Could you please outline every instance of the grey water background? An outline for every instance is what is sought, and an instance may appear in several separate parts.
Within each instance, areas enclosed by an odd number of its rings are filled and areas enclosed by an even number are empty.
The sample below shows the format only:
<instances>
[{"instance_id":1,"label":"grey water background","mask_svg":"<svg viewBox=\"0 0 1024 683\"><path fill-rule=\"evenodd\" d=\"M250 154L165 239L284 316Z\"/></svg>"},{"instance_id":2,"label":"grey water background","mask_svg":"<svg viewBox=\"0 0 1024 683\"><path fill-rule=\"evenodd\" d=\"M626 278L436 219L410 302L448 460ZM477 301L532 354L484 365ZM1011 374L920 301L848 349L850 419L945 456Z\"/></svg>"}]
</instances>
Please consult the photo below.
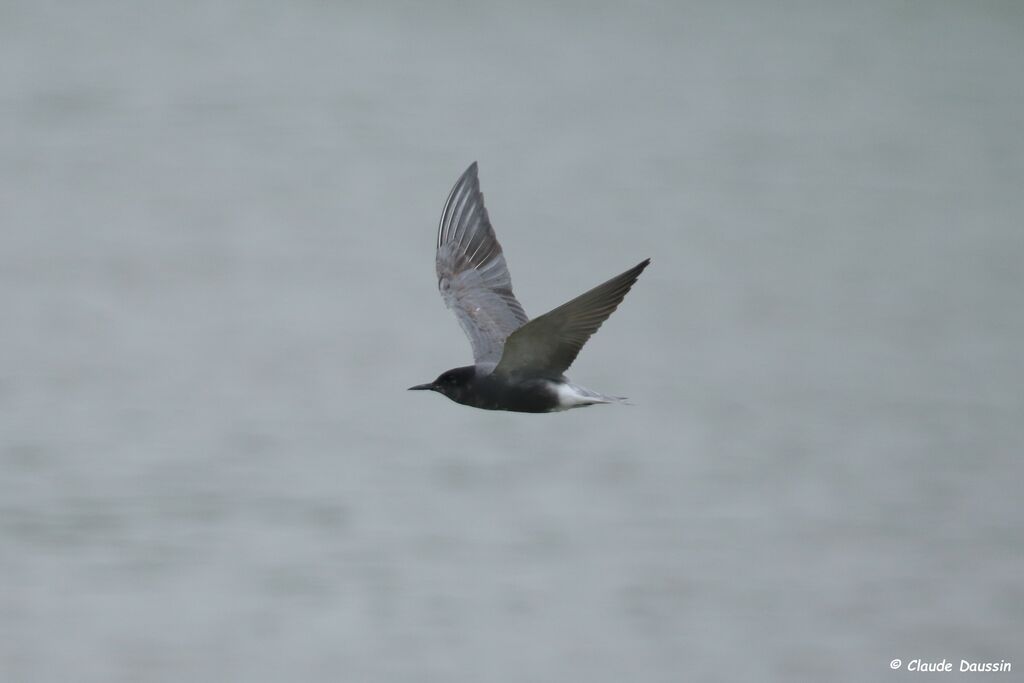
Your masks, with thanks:
<instances>
[{"instance_id":1,"label":"grey water background","mask_svg":"<svg viewBox=\"0 0 1024 683\"><path fill-rule=\"evenodd\" d=\"M1013 661L1015 679L1024 668L1024 524L1022 520L1024 216L1024 11L1019 3L517 3L502 7L455 3L100 2L5 2L0 9L0 679L4 681L873 681L907 676L889 671L890 659ZM436 293L432 251L437 217L451 183L474 158L520 301L535 316L651 255L653 265L568 373L585 387L630 396L634 404L537 416L479 412L405 388L470 360L468 345Z\"/></svg>"}]
</instances>

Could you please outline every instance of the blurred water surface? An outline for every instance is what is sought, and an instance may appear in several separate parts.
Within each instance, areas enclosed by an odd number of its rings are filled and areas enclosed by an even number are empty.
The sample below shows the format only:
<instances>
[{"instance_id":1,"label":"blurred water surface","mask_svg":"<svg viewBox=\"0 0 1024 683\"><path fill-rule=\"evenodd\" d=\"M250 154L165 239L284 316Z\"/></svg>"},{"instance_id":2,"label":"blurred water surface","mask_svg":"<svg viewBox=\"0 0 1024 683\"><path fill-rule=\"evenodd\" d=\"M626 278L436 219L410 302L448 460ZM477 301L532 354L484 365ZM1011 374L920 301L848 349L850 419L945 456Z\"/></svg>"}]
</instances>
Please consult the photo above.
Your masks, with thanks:
<instances>
[{"instance_id":1,"label":"blurred water surface","mask_svg":"<svg viewBox=\"0 0 1024 683\"><path fill-rule=\"evenodd\" d=\"M1024 670L1022 471L1024 292L1024 13L1018 3L525 3L495 9L459 3L9 2L0 7L0 467L0 676L6 681L881 681L892 658L1007 660ZM583 386L632 397L635 407L601 407L550 416L491 414L404 389L469 360L468 344L436 294L432 252L436 220L449 186L474 158L521 302L535 316L650 255L655 263L569 372Z\"/></svg>"}]
</instances>

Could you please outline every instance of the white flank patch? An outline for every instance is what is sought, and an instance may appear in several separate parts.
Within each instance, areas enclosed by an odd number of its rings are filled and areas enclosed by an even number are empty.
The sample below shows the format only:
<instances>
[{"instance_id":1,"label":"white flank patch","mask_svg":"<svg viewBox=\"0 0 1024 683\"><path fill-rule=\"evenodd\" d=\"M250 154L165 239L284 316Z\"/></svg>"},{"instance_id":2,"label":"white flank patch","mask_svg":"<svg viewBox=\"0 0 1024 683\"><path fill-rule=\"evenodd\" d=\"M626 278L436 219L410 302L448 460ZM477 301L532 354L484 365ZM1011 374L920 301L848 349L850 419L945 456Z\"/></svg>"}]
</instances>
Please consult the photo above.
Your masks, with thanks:
<instances>
[{"instance_id":1,"label":"white flank patch","mask_svg":"<svg viewBox=\"0 0 1024 683\"><path fill-rule=\"evenodd\" d=\"M566 410L571 408L597 404L604 404L612 402L609 399L570 384L561 384L552 382L551 386L555 390L558 401L558 406L555 410Z\"/></svg>"}]
</instances>

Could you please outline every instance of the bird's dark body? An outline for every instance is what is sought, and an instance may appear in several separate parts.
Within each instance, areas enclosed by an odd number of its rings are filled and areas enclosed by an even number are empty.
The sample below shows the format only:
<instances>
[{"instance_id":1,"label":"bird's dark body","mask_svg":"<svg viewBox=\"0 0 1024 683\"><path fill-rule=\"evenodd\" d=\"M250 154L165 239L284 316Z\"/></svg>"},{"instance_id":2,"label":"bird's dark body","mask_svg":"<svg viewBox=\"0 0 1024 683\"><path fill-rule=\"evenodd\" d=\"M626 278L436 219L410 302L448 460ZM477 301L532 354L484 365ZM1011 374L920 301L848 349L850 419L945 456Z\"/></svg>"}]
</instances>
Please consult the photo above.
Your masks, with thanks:
<instances>
[{"instance_id":1,"label":"bird's dark body","mask_svg":"<svg viewBox=\"0 0 1024 683\"><path fill-rule=\"evenodd\" d=\"M482 409L532 413L552 412L560 409L558 395L552 380L541 378L512 379L496 376L491 372L470 365L445 372L429 386L434 390L461 404Z\"/></svg>"}]
</instances>

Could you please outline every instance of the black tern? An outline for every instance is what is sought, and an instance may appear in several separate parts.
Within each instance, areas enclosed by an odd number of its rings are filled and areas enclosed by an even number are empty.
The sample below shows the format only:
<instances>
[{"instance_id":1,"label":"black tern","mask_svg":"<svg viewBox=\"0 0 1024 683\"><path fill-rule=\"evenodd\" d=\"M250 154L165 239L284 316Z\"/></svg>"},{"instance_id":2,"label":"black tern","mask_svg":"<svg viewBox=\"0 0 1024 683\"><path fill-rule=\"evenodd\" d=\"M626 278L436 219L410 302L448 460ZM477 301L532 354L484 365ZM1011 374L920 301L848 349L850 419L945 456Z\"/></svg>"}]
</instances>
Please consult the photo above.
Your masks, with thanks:
<instances>
[{"instance_id":1,"label":"black tern","mask_svg":"<svg viewBox=\"0 0 1024 683\"><path fill-rule=\"evenodd\" d=\"M483 409L536 413L558 411L591 405L623 402L625 398L602 395L571 383L564 375L584 345L621 302L651 260L647 258L638 265L541 316L530 320L514 295L503 252L492 228L479 186L477 162L472 163L457 181L444 204L437 237L436 268L439 289L447 307L453 310L472 347L475 364L446 371L431 383L414 386L409 390L433 390L456 402Z\"/></svg>"}]
</instances>

